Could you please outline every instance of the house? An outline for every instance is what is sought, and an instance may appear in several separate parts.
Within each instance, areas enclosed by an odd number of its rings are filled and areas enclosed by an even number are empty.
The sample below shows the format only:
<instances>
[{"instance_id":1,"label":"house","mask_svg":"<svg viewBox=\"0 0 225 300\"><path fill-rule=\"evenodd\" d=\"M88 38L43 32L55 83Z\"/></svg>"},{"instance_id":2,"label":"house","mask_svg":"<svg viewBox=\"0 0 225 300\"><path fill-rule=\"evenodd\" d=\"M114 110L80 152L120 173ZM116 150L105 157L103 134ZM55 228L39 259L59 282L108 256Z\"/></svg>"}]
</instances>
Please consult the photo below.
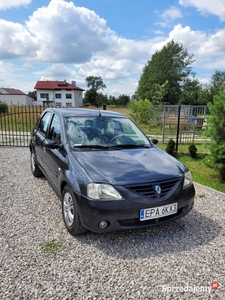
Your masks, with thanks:
<instances>
[{"instance_id":1,"label":"house","mask_svg":"<svg viewBox=\"0 0 225 300\"><path fill-rule=\"evenodd\" d=\"M22 105L29 106L33 105L33 100L32 98L28 96L20 90L12 88L2 88L4 87L0 88L0 101L7 104L8 105Z\"/></svg>"},{"instance_id":2,"label":"house","mask_svg":"<svg viewBox=\"0 0 225 300\"><path fill-rule=\"evenodd\" d=\"M86 91L85 90L81 88L76 86L76 82L72 80L72 83L68 83L66 80L62 81L50 81L46 80L48 81L37 81L37 82L34 88L37 90L37 101L34 101L39 105L52 105L58 107L79 107L83 106L83 91Z\"/></svg>"}]
</instances>

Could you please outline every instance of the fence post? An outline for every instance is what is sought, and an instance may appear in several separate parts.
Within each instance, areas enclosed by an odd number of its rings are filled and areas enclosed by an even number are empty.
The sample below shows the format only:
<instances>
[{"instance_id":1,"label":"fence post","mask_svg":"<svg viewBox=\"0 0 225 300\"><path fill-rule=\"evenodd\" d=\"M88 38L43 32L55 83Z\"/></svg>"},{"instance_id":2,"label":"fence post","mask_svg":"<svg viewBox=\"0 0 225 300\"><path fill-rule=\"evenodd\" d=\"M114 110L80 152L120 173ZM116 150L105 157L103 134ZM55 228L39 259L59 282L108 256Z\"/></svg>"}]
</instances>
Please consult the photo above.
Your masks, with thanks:
<instances>
[{"instance_id":1,"label":"fence post","mask_svg":"<svg viewBox=\"0 0 225 300\"><path fill-rule=\"evenodd\" d=\"M176 154L178 151L178 143L179 139L180 125L180 117L181 105L179 105L178 108L178 115L177 128L176 143Z\"/></svg>"}]
</instances>

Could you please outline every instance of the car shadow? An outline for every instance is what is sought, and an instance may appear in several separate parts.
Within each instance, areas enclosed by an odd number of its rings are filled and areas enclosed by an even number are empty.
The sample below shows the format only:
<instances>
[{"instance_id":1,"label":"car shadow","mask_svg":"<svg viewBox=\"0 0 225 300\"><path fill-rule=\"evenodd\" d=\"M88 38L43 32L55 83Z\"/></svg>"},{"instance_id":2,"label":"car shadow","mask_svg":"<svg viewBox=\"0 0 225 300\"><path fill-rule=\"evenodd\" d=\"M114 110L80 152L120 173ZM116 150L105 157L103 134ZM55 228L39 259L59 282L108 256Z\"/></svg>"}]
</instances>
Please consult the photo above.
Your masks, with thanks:
<instances>
[{"instance_id":1,"label":"car shadow","mask_svg":"<svg viewBox=\"0 0 225 300\"><path fill-rule=\"evenodd\" d=\"M209 243L219 235L222 228L217 222L194 209L187 216L177 221L146 229L103 234L97 234L89 232L81 236L76 236L76 239L83 243L91 244L98 248L102 252L110 256L117 257L121 259L145 258L159 256L168 253L173 253L187 251L197 247L201 247L204 245Z\"/></svg>"}]
</instances>

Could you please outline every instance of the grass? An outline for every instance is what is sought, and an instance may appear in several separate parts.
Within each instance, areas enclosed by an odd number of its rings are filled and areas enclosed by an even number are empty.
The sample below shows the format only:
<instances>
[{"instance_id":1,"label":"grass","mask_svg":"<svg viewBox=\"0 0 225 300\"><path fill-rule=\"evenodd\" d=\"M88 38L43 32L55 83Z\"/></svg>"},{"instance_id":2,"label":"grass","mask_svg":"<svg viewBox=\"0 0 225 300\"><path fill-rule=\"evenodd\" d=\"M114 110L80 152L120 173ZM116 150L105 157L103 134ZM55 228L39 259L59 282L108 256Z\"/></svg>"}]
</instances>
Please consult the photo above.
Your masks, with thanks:
<instances>
[{"instance_id":1,"label":"grass","mask_svg":"<svg viewBox=\"0 0 225 300\"><path fill-rule=\"evenodd\" d=\"M61 242L55 241L52 241L48 242L44 245L43 245L41 249L42 249L42 251L47 253L54 254L55 254L63 248L63 246Z\"/></svg>"},{"instance_id":2,"label":"grass","mask_svg":"<svg viewBox=\"0 0 225 300\"><path fill-rule=\"evenodd\" d=\"M189 168L192 174L192 175L194 182L196 182L214 189L225 193L225 184L221 182L219 174L216 170L208 166L205 161L207 160L207 156L209 152L206 142L202 144L196 144L196 146L198 150L198 154L196 159L191 158L189 154L188 149L189 144L185 144L179 145L177 159ZM157 146L164 151L166 147L166 144L159 143Z\"/></svg>"}]
</instances>

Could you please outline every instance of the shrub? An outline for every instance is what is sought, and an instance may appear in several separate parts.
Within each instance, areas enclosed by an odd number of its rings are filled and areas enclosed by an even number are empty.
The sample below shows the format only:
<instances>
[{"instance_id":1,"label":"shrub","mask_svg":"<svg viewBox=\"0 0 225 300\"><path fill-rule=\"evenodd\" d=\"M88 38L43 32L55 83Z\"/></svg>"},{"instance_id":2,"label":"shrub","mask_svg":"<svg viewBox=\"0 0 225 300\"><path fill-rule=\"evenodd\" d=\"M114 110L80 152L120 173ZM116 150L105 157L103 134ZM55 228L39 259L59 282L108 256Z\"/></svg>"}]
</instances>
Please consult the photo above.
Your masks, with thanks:
<instances>
[{"instance_id":1,"label":"shrub","mask_svg":"<svg viewBox=\"0 0 225 300\"><path fill-rule=\"evenodd\" d=\"M193 158L196 158L197 156L197 148L195 144L193 143L191 143L188 148L190 156Z\"/></svg>"},{"instance_id":2,"label":"shrub","mask_svg":"<svg viewBox=\"0 0 225 300\"><path fill-rule=\"evenodd\" d=\"M221 88L220 92L216 95L213 98L213 103L208 104L210 112L210 116L207 118L209 127L208 131L210 138L211 136L210 148L211 156L213 160L214 168L219 171L220 176L222 181L224 182L225 180L225 124L225 95L223 91L223 88Z\"/></svg>"},{"instance_id":3,"label":"shrub","mask_svg":"<svg viewBox=\"0 0 225 300\"><path fill-rule=\"evenodd\" d=\"M175 147L176 145L175 141L172 139L170 139L166 147L166 152L171 155L175 157L176 155Z\"/></svg>"},{"instance_id":4,"label":"shrub","mask_svg":"<svg viewBox=\"0 0 225 300\"><path fill-rule=\"evenodd\" d=\"M141 100L141 99L137 101L129 104L129 108L130 108L132 112L132 116L136 122L139 122L143 124L149 124L150 116L150 108L152 104L151 104L149 100Z\"/></svg>"},{"instance_id":5,"label":"shrub","mask_svg":"<svg viewBox=\"0 0 225 300\"><path fill-rule=\"evenodd\" d=\"M1 100L0 102L0 114L6 114L8 111L8 105L7 104L2 102Z\"/></svg>"}]
</instances>

